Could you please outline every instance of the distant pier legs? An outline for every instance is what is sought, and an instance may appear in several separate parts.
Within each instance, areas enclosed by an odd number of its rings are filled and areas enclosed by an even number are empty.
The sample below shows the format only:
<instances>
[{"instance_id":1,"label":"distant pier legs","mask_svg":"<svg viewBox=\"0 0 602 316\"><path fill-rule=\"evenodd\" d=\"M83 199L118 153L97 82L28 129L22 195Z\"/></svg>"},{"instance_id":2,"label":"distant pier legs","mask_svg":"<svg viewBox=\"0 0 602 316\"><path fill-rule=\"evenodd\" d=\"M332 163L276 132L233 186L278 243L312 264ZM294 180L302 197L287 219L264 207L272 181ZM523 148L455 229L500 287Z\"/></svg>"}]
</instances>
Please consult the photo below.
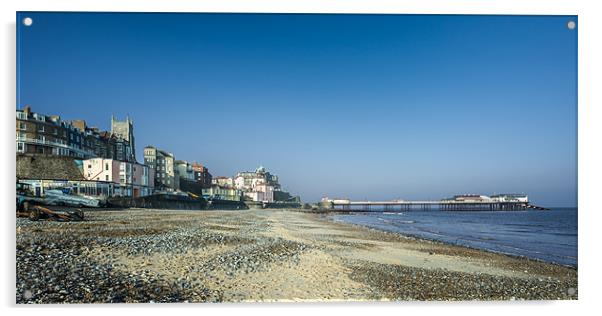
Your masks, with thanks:
<instances>
[{"instance_id":1,"label":"distant pier legs","mask_svg":"<svg viewBox=\"0 0 602 316\"><path fill-rule=\"evenodd\" d=\"M404 211L410 211L414 210L425 211L430 211L434 209L441 211L517 211L529 209L533 209L544 210L545 208L533 206L524 201L506 201L484 200L473 201L455 200L423 201L385 201L381 202L369 201L351 201L347 200L337 201L329 201L327 200L320 203L322 209L332 210L355 211L359 212L364 211L382 211L389 212L397 210Z\"/></svg>"}]
</instances>

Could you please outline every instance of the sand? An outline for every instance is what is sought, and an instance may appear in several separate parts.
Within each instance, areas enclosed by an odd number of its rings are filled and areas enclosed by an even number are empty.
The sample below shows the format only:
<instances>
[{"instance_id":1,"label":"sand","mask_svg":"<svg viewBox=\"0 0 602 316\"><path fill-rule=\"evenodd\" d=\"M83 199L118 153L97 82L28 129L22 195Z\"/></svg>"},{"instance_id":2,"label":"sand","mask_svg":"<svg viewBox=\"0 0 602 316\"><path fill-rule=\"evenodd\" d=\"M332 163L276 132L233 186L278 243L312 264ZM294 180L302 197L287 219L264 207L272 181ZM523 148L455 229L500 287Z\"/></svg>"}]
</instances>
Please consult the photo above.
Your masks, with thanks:
<instances>
[{"instance_id":1,"label":"sand","mask_svg":"<svg viewBox=\"0 0 602 316\"><path fill-rule=\"evenodd\" d=\"M77 223L30 222L24 219L17 221L17 301L38 303L53 302L224 302L411 300L466 300L577 299L577 270L573 268L412 238L329 220L329 216L286 210L196 211L125 210L121 211L86 211L88 221ZM69 257L54 265L48 261L47 275L59 273L65 281L57 281L51 286L44 286L49 282L33 282L28 272L35 270L36 276L44 273L44 268L30 267L38 260L54 260L50 257L33 257L32 252L52 252L54 248L45 250L49 242L60 244L60 240L72 240L69 246ZM69 270L61 271L61 266L76 264L75 259L108 274L116 280L103 285L96 295L70 295L74 291L84 291L95 286L94 275L89 275L91 280L70 274Z\"/></svg>"}]
</instances>

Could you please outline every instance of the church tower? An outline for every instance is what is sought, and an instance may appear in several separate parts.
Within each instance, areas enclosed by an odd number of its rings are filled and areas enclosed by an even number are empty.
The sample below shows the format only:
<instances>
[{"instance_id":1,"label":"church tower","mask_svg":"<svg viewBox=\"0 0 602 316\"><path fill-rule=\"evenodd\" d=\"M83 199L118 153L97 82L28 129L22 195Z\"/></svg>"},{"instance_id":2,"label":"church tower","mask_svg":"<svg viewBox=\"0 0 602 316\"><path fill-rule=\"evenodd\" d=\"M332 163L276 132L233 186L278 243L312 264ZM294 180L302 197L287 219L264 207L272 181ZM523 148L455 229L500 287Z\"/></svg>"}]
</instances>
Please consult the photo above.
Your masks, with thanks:
<instances>
[{"instance_id":1,"label":"church tower","mask_svg":"<svg viewBox=\"0 0 602 316\"><path fill-rule=\"evenodd\" d=\"M129 161L136 161L135 148L135 142L133 128L133 121L127 115L125 121L117 121L112 114L111 121L111 133L117 137L122 139L126 141L125 147L122 153L122 157L117 158L120 160Z\"/></svg>"}]
</instances>

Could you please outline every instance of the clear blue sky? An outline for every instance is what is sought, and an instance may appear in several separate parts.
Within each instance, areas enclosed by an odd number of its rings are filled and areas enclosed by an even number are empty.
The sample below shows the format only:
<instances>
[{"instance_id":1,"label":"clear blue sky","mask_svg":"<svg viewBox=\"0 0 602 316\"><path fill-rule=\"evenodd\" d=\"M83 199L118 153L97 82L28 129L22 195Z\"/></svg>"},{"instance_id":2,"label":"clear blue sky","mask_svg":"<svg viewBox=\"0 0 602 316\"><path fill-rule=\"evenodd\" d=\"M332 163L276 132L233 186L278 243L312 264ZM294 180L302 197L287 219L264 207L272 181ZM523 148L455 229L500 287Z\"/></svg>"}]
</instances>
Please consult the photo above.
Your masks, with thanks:
<instances>
[{"instance_id":1,"label":"clear blue sky","mask_svg":"<svg viewBox=\"0 0 602 316\"><path fill-rule=\"evenodd\" d=\"M214 176L226 176L261 165L280 176L283 186L306 201L315 201L323 196L377 199L437 199L459 193L528 193L534 202L548 206L576 206L577 147L577 30L569 30L565 24L575 16L430 16L390 15L155 14L18 13L18 20L25 16L33 17L33 25L27 28L18 22L18 108L28 103L36 113L59 114L65 119L85 119L90 125L109 130L111 113L123 119L128 113L134 120L138 159L142 159L142 147L151 144L175 154L176 158L205 163Z\"/></svg>"}]
</instances>

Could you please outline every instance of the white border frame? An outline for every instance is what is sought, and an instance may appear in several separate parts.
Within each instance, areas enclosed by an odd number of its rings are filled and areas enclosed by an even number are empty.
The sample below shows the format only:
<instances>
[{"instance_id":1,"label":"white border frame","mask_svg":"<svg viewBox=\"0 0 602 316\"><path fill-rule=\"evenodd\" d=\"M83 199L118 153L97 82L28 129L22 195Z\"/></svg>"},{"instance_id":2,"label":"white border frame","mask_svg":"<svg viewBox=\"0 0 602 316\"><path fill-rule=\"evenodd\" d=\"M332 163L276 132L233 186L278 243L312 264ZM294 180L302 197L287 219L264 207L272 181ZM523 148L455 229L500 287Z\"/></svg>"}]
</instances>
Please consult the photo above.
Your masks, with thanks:
<instances>
[{"instance_id":1,"label":"white border frame","mask_svg":"<svg viewBox=\"0 0 602 316\"><path fill-rule=\"evenodd\" d=\"M523 0L489 1L466 0L462 1L426 0L400 1L373 1L343 0L321 1L314 0L298 1L265 1L225 0L219 1L193 0L109 0L93 2L70 0L22 0L2 2L3 36L2 63L4 72L1 85L4 98L2 138L2 148L12 149L2 155L3 168L0 192L3 209L2 253L4 259L0 261L4 274L1 294L3 308L12 313L37 315L44 314L78 315L82 313L101 314L118 312L131 313L133 308L143 308L145 313L162 314L168 311L164 308L178 308L179 313L195 314L208 312L234 314L249 313L265 315L300 314L319 312L329 313L336 312L361 315L369 312L366 308L377 308L379 313L383 312L417 314L455 314L470 315L519 313L556 314L576 314L596 305L600 274L597 270L600 260L597 231L602 222L596 199L600 187L597 182L600 178L601 144L598 135L602 135L599 124L601 103L600 92L600 61L601 55L599 34L602 29L600 12L595 1L545 1ZM142 305L116 306L94 305L83 310L76 307L41 307L29 308L14 305L15 295L14 217L12 213L14 192L14 155L15 148L12 127L15 104L15 11L103 11L126 12L217 12L366 13L451 14L517 14L578 15L579 49L578 59L579 105L578 109L579 217L579 301L539 302L496 302L434 303L430 302L317 304L253 304L194 305L194 310L183 304L154 306Z\"/></svg>"}]
</instances>

